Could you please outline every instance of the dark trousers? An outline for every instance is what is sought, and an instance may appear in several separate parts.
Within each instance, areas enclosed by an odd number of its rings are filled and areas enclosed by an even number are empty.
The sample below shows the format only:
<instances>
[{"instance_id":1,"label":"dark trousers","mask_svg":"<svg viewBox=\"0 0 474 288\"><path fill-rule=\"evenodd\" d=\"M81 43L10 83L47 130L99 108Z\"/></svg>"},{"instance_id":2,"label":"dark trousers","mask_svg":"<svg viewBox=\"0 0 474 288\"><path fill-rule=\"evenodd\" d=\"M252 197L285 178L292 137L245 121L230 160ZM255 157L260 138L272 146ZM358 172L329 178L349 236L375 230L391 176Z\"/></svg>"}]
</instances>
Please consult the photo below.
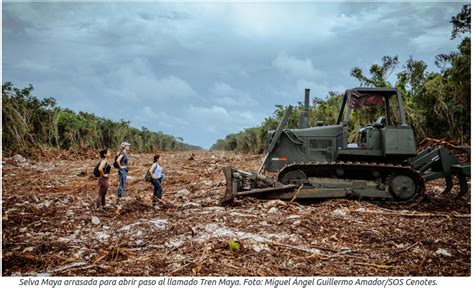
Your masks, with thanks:
<instances>
[{"instance_id":1,"label":"dark trousers","mask_svg":"<svg viewBox=\"0 0 474 288\"><path fill-rule=\"evenodd\" d=\"M156 201L156 199L160 199L162 198L162 194L161 179L154 179L153 178L152 183L154 187L153 196L153 201Z\"/></svg>"},{"instance_id":2,"label":"dark trousers","mask_svg":"<svg viewBox=\"0 0 474 288\"><path fill-rule=\"evenodd\" d=\"M96 202L96 205L98 208L102 206L105 206L105 198L108 187L108 178L106 177L102 177L102 175L99 179L98 184L99 182L99 190Z\"/></svg>"}]
</instances>

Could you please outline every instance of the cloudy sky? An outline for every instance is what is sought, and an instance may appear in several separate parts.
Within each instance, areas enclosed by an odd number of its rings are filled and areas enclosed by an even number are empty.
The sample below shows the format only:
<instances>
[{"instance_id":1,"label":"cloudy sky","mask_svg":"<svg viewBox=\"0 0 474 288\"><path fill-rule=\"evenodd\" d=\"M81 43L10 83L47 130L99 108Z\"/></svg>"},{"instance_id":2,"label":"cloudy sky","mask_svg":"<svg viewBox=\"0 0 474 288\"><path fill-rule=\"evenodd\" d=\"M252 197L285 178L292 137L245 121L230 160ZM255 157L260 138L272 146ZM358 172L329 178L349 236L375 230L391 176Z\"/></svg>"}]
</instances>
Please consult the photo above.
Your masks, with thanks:
<instances>
[{"instance_id":1,"label":"cloudy sky","mask_svg":"<svg viewBox=\"0 0 474 288\"><path fill-rule=\"evenodd\" d=\"M401 68L410 55L427 63L435 71L434 56L455 50L459 40L450 40L450 18L459 12L464 3L265 3L261 4L243 3L4 3L2 27L3 43L2 81L11 81L19 88L31 83L35 88L35 95L41 98L55 97L60 105L76 111L85 111L114 120L125 119L138 128L145 127L184 138L185 142L208 148L219 138L259 124L272 113L276 104L293 104L302 100L305 88L310 88L313 97L325 98L328 91L343 91L360 83L350 77L350 69L356 65L367 71L371 64L379 63L383 55L399 56Z\"/></svg>"}]
</instances>

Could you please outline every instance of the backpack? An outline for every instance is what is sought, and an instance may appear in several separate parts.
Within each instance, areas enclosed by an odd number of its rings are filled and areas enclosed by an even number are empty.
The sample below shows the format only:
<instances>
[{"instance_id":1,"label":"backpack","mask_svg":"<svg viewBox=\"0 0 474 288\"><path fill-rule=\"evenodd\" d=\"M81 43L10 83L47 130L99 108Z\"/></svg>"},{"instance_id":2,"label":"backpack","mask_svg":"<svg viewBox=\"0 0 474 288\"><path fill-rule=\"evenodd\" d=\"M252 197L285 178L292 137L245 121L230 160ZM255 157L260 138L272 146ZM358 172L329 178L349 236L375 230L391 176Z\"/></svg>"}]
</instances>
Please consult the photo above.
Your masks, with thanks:
<instances>
[{"instance_id":1,"label":"backpack","mask_svg":"<svg viewBox=\"0 0 474 288\"><path fill-rule=\"evenodd\" d=\"M121 152L117 154L114 159L113 167L117 169L120 169L119 165L117 164L117 160L120 155L122 155L122 151L119 151Z\"/></svg>"},{"instance_id":2,"label":"backpack","mask_svg":"<svg viewBox=\"0 0 474 288\"><path fill-rule=\"evenodd\" d=\"M146 182L150 182L150 184L153 180L153 178L149 171L149 169L147 169L144 179ZM156 167L155 168L156 170Z\"/></svg>"},{"instance_id":3,"label":"backpack","mask_svg":"<svg viewBox=\"0 0 474 288\"><path fill-rule=\"evenodd\" d=\"M101 162L100 160L95 166L93 170L93 175L96 177L100 177L99 167Z\"/></svg>"},{"instance_id":4,"label":"backpack","mask_svg":"<svg viewBox=\"0 0 474 288\"><path fill-rule=\"evenodd\" d=\"M150 173L149 174L149 170L148 169L145 175L144 180L147 182L152 182L153 179Z\"/></svg>"}]
</instances>

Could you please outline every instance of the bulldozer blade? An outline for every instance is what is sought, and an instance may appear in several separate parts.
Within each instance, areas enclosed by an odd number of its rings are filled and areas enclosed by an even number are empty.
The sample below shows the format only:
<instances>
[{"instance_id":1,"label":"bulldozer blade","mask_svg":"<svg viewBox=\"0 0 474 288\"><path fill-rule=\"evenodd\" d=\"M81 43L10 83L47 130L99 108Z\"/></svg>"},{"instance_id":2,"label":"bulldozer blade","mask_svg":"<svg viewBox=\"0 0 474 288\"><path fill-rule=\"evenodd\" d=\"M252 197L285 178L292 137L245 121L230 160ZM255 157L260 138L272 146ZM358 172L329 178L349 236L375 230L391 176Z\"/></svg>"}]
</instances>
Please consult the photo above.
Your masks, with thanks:
<instances>
[{"instance_id":1,"label":"bulldozer blade","mask_svg":"<svg viewBox=\"0 0 474 288\"><path fill-rule=\"evenodd\" d=\"M282 191L289 190L297 188L298 186L291 184L287 185L282 185L279 187L270 187L266 188L256 189L245 191L237 192L237 196L241 196L252 195L260 194L264 193Z\"/></svg>"},{"instance_id":2,"label":"bulldozer blade","mask_svg":"<svg viewBox=\"0 0 474 288\"><path fill-rule=\"evenodd\" d=\"M220 199L219 204L220 205L224 205L229 204L233 201L234 195L232 189L232 168L229 166L225 167L224 166L223 171L225 176L226 184L226 188L224 196Z\"/></svg>"},{"instance_id":3,"label":"bulldozer blade","mask_svg":"<svg viewBox=\"0 0 474 288\"><path fill-rule=\"evenodd\" d=\"M229 166L223 168L226 181L226 187L224 196L220 199L219 204L225 206L223 205L229 204L233 201L234 197L244 196L259 195L275 192L282 192L297 188L297 186L293 184L285 185L266 176L253 172L248 172L235 169ZM251 187L243 187L243 182L251 183Z\"/></svg>"}]
</instances>

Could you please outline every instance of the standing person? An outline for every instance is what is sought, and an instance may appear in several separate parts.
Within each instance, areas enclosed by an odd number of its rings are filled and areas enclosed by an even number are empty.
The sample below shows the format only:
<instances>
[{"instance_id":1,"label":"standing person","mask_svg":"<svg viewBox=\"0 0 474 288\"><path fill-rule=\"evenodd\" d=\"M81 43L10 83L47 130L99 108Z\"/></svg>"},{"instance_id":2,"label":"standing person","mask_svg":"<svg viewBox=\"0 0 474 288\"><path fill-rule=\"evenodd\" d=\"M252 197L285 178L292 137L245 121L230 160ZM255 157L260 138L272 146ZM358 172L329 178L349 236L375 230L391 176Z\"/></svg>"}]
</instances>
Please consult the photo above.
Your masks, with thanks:
<instances>
[{"instance_id":1,"label":"standing person","mask_svg":"<svg viewBox=\"0 0 474 288\"><path fill-rule=\"evenodd\" d=\"M108 187L108 183L109 175L111 168L111 167L108 162L108 160L110 156L110 152L107 148L105 149L104 149L99 152L100 156L100 162L98 170L100 175L98 182L99 188L98 197L97 195L96 205L98 209L102 209L105 205L105 198Z\"/></svg>"},{"instance_id":2,"label":"standing person","mask_svg":"<svg viewBox=\"0 0 474 288\"><path fill-rule=\"evenodd\" d=\"M119 203L125 192L125 186L128 169L128 154L130 147L131 144L127 142L122 142L121 145L121 150L118 154L116 159L114 165L118 170L119 181L119 185L117 193L117 204Z\"/></svg>"},{"instance_id":3,"label":"standing person","mask_svg":"<svg viewBox=\"0 0 474 288\"><path fill-rule=\"evenodd\" d=\"M160 165L160 155L155 155L154 157L154 161L152 165L149 170L149 172L152 177L152 183L154 187L153 196L153 204L155 204L158 200L162 198L162 190L161 183L164 177L163 170L161 166Z\"/></svg>"}]
</instances>

